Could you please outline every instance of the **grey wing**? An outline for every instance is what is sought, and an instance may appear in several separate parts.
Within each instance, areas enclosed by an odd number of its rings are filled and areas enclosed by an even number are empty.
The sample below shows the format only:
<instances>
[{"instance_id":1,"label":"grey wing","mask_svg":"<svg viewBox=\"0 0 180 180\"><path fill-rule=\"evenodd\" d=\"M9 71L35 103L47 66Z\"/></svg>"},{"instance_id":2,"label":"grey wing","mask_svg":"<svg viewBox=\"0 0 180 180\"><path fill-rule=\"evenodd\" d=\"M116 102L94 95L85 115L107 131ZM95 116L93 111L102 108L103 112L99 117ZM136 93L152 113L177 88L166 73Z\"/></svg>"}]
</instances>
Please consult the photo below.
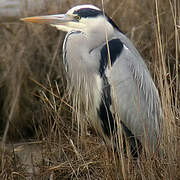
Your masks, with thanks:
<instances>
[{"instance_id":1,"label":"grey wing","mask_svg":"<svg viewBox=\"0 0 180 180\"><path fill-rule=\"evenodd\" d=\"M153 82L150 74L144 62L139 53L136 53L137 50L132 50L128 48L124 43L121 52L112 65L110 70L106 69L105 73L114 91L111 97L115 97L115 103L117 106L118 114L121 120L125 125L135 136L135 137L139 139L142 144L148 144L151 150L156 146L158 139L160 135L160 120L162 115L161 110L161 106L159 98L158 92ZM135 49L134 47L131 49Z\"/></svg>"}]
</instances>

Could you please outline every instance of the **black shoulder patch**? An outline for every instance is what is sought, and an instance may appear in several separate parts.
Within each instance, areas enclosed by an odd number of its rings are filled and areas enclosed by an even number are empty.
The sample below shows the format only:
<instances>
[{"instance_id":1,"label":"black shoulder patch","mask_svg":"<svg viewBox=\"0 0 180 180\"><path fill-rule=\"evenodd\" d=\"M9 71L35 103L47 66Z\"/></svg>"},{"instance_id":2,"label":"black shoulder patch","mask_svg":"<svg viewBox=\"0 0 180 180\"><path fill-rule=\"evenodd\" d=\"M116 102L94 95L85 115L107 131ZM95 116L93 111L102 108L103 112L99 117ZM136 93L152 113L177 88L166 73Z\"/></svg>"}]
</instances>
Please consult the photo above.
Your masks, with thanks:
<instances>
[{"instance_id":1,"label":"black shoulder patch","mask_svg":"<svg viewBox=\"0 0 180 180\"><path fill-rule=\"evenodd\" d=\"M116 60L119 55L121 54L123 47L123 46L122 42L118 39L114 39L108 42L110 55L111 65L112 66ZM101 76L103 75L105 70L106 70L108 63L108 50L107 43L106 46L105 44L101 50L101 57L99 71Z\"/></svg>"},{"instance_id":2,"label":"black shoulder patch","mask_svg":"<svg viewBox=\"0 0 180 180\"><path fill-rule=\"evenodd\" d=\"M80 9L78 10L73 12L73 14L77 14L78 16L86 18L89 17L96 17L100 15L102 15L102 11L94 9L88 8L82 8L84 9Z\"/></svg>"}]
</instances>

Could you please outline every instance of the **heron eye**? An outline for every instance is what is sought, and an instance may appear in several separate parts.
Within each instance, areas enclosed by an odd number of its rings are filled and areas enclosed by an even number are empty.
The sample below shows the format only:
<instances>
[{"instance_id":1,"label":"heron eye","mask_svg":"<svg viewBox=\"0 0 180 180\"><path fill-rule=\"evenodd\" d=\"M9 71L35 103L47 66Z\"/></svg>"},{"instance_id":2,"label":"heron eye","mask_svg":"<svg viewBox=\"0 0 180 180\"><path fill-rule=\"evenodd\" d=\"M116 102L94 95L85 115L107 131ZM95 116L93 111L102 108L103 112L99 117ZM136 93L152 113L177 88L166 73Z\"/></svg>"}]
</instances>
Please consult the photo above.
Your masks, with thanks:
<instances>
[{"instance_id":1,"label":"heron eye","mask_svg":"<svg viewBox=\"0 0 180 180\"><path fill-rule=\"evenodd\" d=\"M78 21L82 18L78 15L77 15L73 17Z\"/></svg>"}]
</instances>

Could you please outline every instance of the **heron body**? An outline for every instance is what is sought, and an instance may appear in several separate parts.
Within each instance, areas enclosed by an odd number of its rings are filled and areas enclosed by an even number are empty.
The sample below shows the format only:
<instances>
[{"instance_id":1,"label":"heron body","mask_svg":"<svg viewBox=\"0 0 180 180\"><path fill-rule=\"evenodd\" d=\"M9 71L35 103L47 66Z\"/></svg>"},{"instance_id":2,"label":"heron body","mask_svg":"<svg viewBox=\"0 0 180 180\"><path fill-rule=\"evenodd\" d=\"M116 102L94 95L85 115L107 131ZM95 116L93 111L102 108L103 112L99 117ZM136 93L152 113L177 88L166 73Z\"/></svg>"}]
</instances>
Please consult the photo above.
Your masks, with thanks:
<instances>
[{"instance_id":1,"label":"heron body","mask_svg":"<svg viewBox=\"0 0 180 180\"><path fill-rule=\"evenodd\" d=\"M65 66L69 79L69 87L75 94L75 101L77 102L81 101L83 105L91 124L105 137L111 138L121 127L126 137L130 138L131 144L135 144L134 138L151 152L156 151L161 134L161 125L162 113L160 101L157 89L154 84L150 74L141 56L129 39L123 34L111 19L107 16L98 8L92 5L82 5L71 8L65 15L54 15L25 18L22 20L26 21L50 24L60 30L67 32L63 46L63 58Z\"/></svg>"}]
</instances>

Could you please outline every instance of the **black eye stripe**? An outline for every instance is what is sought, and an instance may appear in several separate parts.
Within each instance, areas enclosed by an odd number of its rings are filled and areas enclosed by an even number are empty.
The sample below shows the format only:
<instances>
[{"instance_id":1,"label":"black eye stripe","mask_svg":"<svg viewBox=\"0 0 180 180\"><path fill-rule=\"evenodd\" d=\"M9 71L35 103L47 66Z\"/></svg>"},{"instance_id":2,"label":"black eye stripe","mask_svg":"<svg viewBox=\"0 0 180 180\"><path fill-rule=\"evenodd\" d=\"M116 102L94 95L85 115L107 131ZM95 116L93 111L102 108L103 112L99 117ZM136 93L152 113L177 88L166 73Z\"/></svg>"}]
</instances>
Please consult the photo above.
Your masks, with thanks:
<instances>
[{"instance_id":1,"label":"black eye stripe","mask_svg":"<svg viewBox=\"0 0 180 180\"><path fill-rule=\"evenodd\" d=\"M102 11L94 9L88 8L82 8L84 9L80 9L78 10L73 12L73 14L77 14L78 16L86 18L89 17L96 17L103 14Z\"/></svg>"},{"instance_id":2,"label":"black eye stripe","mask_svg":"<svg viewBox=\"0 0 180 180\"><path fill-rule=\"evenodd\" d=\"M114 21L105 14L100 10L89 8L81 8L83 9L76 10L72 13L75 15L77 15L81 18L95 17L102 16L106 15L105 16L107 20L111 25L122 33L123 33L119 28L114 22ZM81 19L77 20L78 21Z\"/></svg>"}]
</instances>

